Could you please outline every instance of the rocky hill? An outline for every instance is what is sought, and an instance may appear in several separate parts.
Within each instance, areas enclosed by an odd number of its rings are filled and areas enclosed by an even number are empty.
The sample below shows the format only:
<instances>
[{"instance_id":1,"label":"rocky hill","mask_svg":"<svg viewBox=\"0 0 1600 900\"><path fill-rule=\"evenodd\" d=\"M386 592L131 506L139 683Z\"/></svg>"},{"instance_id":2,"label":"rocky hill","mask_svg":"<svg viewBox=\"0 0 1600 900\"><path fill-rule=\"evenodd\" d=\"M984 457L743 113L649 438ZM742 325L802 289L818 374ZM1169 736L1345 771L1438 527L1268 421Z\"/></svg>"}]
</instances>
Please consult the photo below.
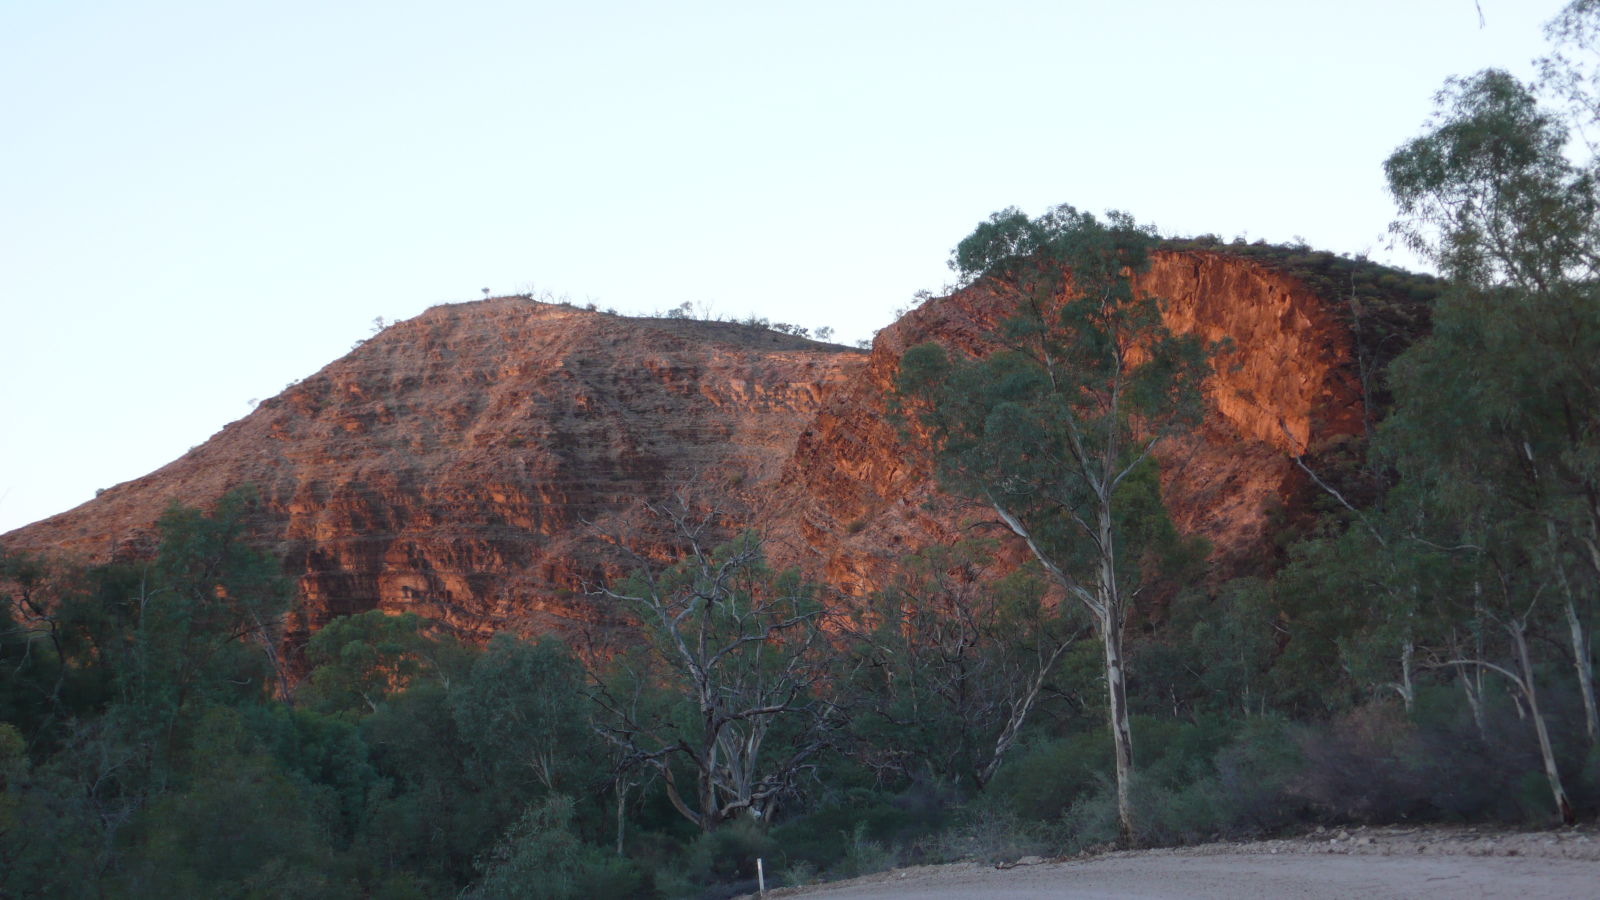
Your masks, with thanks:
<instances>
[{"instance_id":1,"label":"rocky hill","mask_svg":"<svg viewBox=\"0 0 1600 900\"><path fill-rule=\"evenodd\" d=\"M1345 298L1309 286L1286 254L1254 259L1221 250L1169 250L1155 254L1151 268L1137 279L1135 288L1166 299L1165 318L1171 330L1229 342L1205 388L1210 412L1199 432L1161 452L1164 497L1178 527L1209 539L1219 575L1255 569L1270 555L1271 522L1307 504L1307 479L1293 461L1295 454L1317 458L1328 448L1363 439L1368 422L1362 370L1375 368L1393 354L1394 330L1415 332L1424 314L1423 303L1394 288L1386 293L1384 307L1357 323ZM954 538L956 526L985 514L941 497L930 480L930 461L902 441L887 415L886 397L905 349L930 339L975 355L986 351L993 327L1011 312L1007 300L983 282L950 296L931 300L879 334L867 365L838 385L796 442L765 523L767 532L794 538L833 584L860 590L879 582L892 559L920 545ZM1360 268L1322 253L1320 263ZM1365 367L1357 345L1371 345Z\"/></svg>"},{"instance_id":2,"label":"rocky hill","mask_svg":"<svg viewBox=\"0 0 1600 900\"><path fill-rule=\"evenodd\" d=\"M154 521L171 502L203 505L237 484L254 483L264 499L261 527L298 581L302 603L293 632L315 627L332 616L369 609L413 610L468 635L485 636L500 628L560 632L591 622L593 613L575 593L592 564L580 549L588 530L637 498L657 498L690 481L721 486L721 500L735 516L777 477L826 392L863 365L866 353L730 323L628 318L511 297L439 307L391 327L161 469L103 492L96 500L4 536L7 549L66 554L94 561L148 551Z\"/></svg>"},{"instance_id":3,"label":"rocky hill","mask_svg":"<svg viewBox=\"0 0 1600 900\"><path fill-rule=\"evenodd\" d=\"M394 325L158 471L107 490L94 501L0 537L5 548L99 560L148 550L152 523L170 502L204 505L235 484L255 483L264 499L261 528L299 583L302 601L292 632L301 635L333 616L372 608L417 611L471 637L502 629L563 633L604 620L578 589L598 566L585 536L639 499L660 498L687 484L718 503L732 523L757 525L772 538L774 554L855 593L878 584L892 559L948 536L975 513L938 496L923 456L887 421L884 394L905 348L930 338L981 353L989 329L1008 312L1000 294L981 284L929 301L880 333L870 354L731 323L627 318L513 297L440 307ZM1211 411L1201 432L1164 455L1163 488L1179 527L1210 538L1222 570L1238 569L1263 556L1275 512L1302 502L1303 484L1290 455L1362 433L1365 420L1361 340L1347 303L1271 261L1205 249L1162 251L1136 287L1168 299L1168 325L1232 343L1207 387Z\"/></svg>"}]
</instances>

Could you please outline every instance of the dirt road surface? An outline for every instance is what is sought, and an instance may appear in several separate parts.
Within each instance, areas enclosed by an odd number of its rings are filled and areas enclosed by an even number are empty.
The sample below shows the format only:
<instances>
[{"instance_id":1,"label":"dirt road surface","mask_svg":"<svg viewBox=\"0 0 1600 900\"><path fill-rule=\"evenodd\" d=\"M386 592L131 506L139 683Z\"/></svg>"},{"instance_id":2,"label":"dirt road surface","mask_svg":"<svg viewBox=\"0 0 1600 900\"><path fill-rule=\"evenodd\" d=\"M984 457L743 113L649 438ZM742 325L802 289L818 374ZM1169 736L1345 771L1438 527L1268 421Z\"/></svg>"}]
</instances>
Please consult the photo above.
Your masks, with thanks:
<instances>
[{"instance_id":1,"label":"dirt road surface","mask_svg":"<svg viewBox=\"0 0 1600 900\"><path fill-rule=\"evenodd\" d=\"M1519 900L1600 900L1600 835L1592 829L1516 834L1456 830L1448 832L1395 829L1340 831L1293 839L1137 852L1121 852L1059 862L1030 858L1007 868L971 863L897 870L829 885L769 892L770 897L788 896L829 900L1011 900L1015 898L1081 898L1085 900L1195 898L1236 900L1366 898L1515 898Z\"/></svg>"}]
</instances>

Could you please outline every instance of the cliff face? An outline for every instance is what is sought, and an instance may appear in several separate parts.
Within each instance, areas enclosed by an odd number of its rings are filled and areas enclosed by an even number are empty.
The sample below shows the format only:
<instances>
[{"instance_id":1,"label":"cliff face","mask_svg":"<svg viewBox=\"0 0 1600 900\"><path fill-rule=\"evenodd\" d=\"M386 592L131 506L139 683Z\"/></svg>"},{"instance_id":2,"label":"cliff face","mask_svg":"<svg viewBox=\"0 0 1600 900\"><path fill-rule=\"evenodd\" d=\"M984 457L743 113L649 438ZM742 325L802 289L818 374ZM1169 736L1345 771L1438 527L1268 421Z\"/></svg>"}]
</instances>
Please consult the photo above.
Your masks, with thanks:
<instances>
[{"instance_id":1,"label":"cliff face","mask_svg":"<svg viewBox=\"0 0 1600 900\"><path fill-rule=\"evenodd\" d=\"M865 353L726 323L630 319L514 298L440 307L385 330L347 356L275 397L167 467L107 491L90 503L4 536L5 547L102 559L148 546L152 523L171 502L204 505L239 483L255 483L264 499L262 528L299 582L302 604L291 632L315 628L332 616L369 609L412 610L470 636L486 636L499 628L561 633L594 623L595 610L573 591L594 571L585 539L636 498L660 499L687 482L704 484L735 517L775 478L827 389L864 363Z\"/></svg>"},{"instance_id":2,"label":"cliff face","mask_svg":"<svg viewBox=\"0 0 1600 900\"><path fill-rule=\"evenodd\" d=\"M605 620L575 589L597 569L586 535L638 499L657 499L690 482L737 521L758 524L773 540L774 553L853 593L879 585L893 560L932 541L948 540L975 512L937 494L924 456L899 440L883 399L905 348L929 339L981 353L991 328L1009 312L1004 298L982 284L927 303L881 332L870 354L730 324L623 318L513 298L442 307L397 325L258 408L182 458L73 510L3 536L4 547L101 559L147 547L152 523L169 503L206 504L234 485L253 481L264 498L261 526L298 580L304 603L292 630L301 636L334 615L370 609L412 610L479 638L499 628L564 633ZM1363 410L1350 333L1336 305L1259 263L1213 251L1160 252L1137 288L1168 300L1166 319L1173 329L1232 341L1206 388L1211 410L1201 431L1162 453L1164 492L1179 528L1208 537L1224 570L1245 568L1264 553L1270 511L1294 500L1301 483L1288 454L1362 428Z\"/></svg>"},{"instance_id":3,"label":"cliff face","mask_svg":"<svg viewBox=\"0 0 1600 900\"><path fill-rule=\"evenodd\" d=\"M1217 252L1167 251L1155 254L1151 268L1137 279L1134 289L1166 300L1164 316L1168 328L1214 341L1229 338L1229 349L1212 361L1215 373L1204 386L1210 410L1199 432L1161 450L1163 493L1178 528L1207 537L1222 572L1246 570L1267 551L1269 516L1299 494L1302 480L1290 457L1314 443L1362 432L1364 413L1351 333L1334 304L1313 294L1293 278L1262 265ZM967 353L980 354L992 346L987 336L1011 312L1008 300L983 283L950 296L931 300L879 334L869 362L834 391L800 439L777 487L766 529L804 550L831 582L859 592L878 584L894 559L917 547L954 538L963 521L984 517L984 511L952 502L937 492L926 456L902 442L887 416L886 397L905 349L932 339Z\"/></svg>"}]
</instances>

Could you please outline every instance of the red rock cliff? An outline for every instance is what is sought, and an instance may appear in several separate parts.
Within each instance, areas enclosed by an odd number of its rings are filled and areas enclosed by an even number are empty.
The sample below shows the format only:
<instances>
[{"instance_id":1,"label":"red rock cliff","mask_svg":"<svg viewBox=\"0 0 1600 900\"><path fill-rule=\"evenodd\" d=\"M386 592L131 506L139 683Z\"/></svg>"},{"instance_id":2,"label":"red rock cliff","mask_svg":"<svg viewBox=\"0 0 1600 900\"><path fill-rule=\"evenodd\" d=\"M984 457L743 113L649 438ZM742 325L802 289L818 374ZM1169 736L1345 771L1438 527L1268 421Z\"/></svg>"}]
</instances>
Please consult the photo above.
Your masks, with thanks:
<instances>
[{"instance_id":1,"label":"red rock cliff","mask_svg":"<svg viewBox=\"0 0 1600 900\"><path fill-rule=\"evenodd\" d=\"M735 513L775 480L828 388L864 363L865 353L728 323L625 318L513 297L437 308L389 328L337 362L286 390L185 456L148 476L114 487L87 504L4 536L6 547L103 559L147 541L152 523L171 502L205 505L236 484L255 483L265 500L262 526L299 580L302 603L295 630L313 629L332 616L374 608L414 610L468 635L486 636L499 628L560 632L594 619L594 610L572 592L593 566L581 547L589 528L636 498L660 498L691 479L721 489L720 501Z\"/></svg>"},{"instance_id":2,"label":"red rock cliff","mask_svg":"<svg viewBox=\"0 0 1600 900\"><path fill-rule=\"evenodd\" d=\"M1210 539L1215 560L1234 572L1265 552L1270 511L1292 499L1302 483L1290 457L1312 442L1362 431L1362 395L1352 351L1352 335L1336 306L1291 277L1260 264L1215 251L1161 251L1135 284L1136 290L1165 299L1164 316L1169 328L1215 341L1229 337L1232 349L1213 361L1215 373L1205 385L1210 411L1200 432L1161 451L1164 493L1177 526ZM954 538L959 523L983 510L958 508L936 492L924 454L902 442L888 416L885 399L906 348L932 339L971 354L991 347L987 335L1012 309L1002 295L981 282L952 296L932 299L880 333L867 366L851 375L829 398L802 436L777 488L766 530L788 538L833 583L855 592L877 585L894 559L917 547Z\"/></svg>"},{"instance_id":3,"label":"red rock cliff","mask_svg":"<svg viewBox=\"0 0 1600 900\"><path fill-rule=\"evenodd\" d=\"M574 589L596 566L582 539L588 522L603 522L637 498L658 498L692 480L739 519L761 525L774 539L775 553L854 593L879 584L892 561L929 542L948 539L965 515L935 491L925 458L899 440L883 399L905 347L933 338L975 352L1008 309L1000 295L981 284L927 303L881 332L870 355L732 324L623 318L513 298L442 307L395 325L167 466L75 509L3 536L5 547L103 558L146 541L152 523L168 503L206 504L235 484L254 482L265 499L262 527L299 581L303 602L295 627L299 635L338 614L374 608L415 610L472 637L501 628L557 633L604 618ZM1179 527L1210 538L1223 571L1262 557L1271 509L1293 499L1300 484L1288 453L1362 428L1362 397L1342 308L1275 269L1219 251L1163 251L1136 287L1164 299L1171 328L1233 343L1206 387L1212 410L1200 432L1162 454L1164 491Z\"/></svg>"}]
</instances>

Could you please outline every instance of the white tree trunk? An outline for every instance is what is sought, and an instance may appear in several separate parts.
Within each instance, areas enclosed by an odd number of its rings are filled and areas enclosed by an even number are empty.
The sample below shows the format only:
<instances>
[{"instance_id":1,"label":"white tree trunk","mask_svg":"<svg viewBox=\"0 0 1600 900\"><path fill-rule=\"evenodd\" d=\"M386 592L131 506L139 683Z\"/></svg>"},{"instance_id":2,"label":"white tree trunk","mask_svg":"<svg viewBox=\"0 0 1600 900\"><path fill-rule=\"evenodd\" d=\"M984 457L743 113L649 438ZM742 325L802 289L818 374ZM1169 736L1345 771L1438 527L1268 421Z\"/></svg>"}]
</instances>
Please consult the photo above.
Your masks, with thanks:
<instances>
[{"instance_id":1,"label":"white tree trunk","mask_svg":"<svg viewBox=\"0 0 1600 900\"><path fill-rule=\"evenodd\" d=\"M1573 601L1570 595L1565 606L1574 661L1586 718L1586 733L1591 744L1600 742L1600 715L1597 711L1592 664L1588 637Z\"/></svg>"},{"instance_id":2,"label":"white tree trunk","mask_svg":"<svg viewBox=\"0 0 1600 900\"><path fill-rule=\"evenodd\" d=\"M1100 547L1098 592L1103 614L1100 619L1105 656L1105 670L1108 693L1108 711L1114 746L1119 821L1122 840L1126 847L1135 843L1134 818L1130 793L1134 766L1127 696L1126 673L1123 650L1123 629L1126 612L1119 589L1115 564L1115 537L1108 491L1102 498L1097 522Z\"/></svg>"},{"instance_id":3,"label":"white tree trunk","mask_svg":"<svg viewBox=\"0 0 1600 900\"><path fill-rule=\"evenodd\" d=\"M1589 643L1583 623L1577 608L1577 596L1560 557L1556 526L1551 521L1547 526L1552 554L1552 560L1560 581L1565 598L1564 609L1569 628L1569 634L1574 664L1586 718L1586 732L1591 745L1600 741L1600 716L1597 712ZM1591 564L1600 563L1591 544Z\"/></svg>"},{"instance_id":4,"label":"white tree trunk","mask_svg":"<svg viewBox=\"0 0 1600 900\"><path fill-rule=\"evenodd\" d=\"M625 812L626 796L633 783L619 779L616 783L617 800L616 805L616 852L619 858L625 856L625 845L624 841L625 833Z\"/></svg>"},{"instance_id":5,"label":"white tree trunk","mask_svg":"<svg viewBox=\"0 0 1600 900\"><path fill-rule=\"evenodd\" d=\"M1122 640L1123 615L1121 608L1112 608L1101 622L1109 705L1109 722L1113 737L1116 771L1116 785L1121 836L1125 845L1132 846L1135 838L1134 821L1130 791L1134 765L1128 707Z\"/></svg>"},{"instance_id":6,"label":"white tree trunk","mask_svg":"<svg viewBox=\"0 0 1600 900\"><path fill-rule=\"evenodd\" d=\"M1557 813L1564 825L1572 825L1575 821L1575 814L1563 787L1547 729L1539 708L1533 669L1525 637L1525 624L1514 619L1507 627L1516 648L1521 669L1522 687L1536 732L1543 764Z\"/></svg>"},{"instance_id":7,"label":"white tree trunk","mask_svg":"<svg viewBox=\"0 0 1600 900\"><path fill-rule=\"evenodd\" d=\"M1405 711L1409 714L1413 711L1415 699L1415 687L1413 673L1413 664L1415 649L1413 641L1408 638L1402 645L1401 656L1401 681L1392 685L1402 699Z\"/></svg>"},{"instance_id":8,"label":"white tree trunk","mask_svg":"<svg viewBox=\"0 0 1600 900\"><path fill-rule=\"evenodd\" d=\"M1481 740L1487 740L1488 736L1482 694L1482 684L1481 671L1475 671L1469 676L1466 666L1457 666L1458 677L1473 717L1474 723Z\"/></svg>"}]
</instances>

